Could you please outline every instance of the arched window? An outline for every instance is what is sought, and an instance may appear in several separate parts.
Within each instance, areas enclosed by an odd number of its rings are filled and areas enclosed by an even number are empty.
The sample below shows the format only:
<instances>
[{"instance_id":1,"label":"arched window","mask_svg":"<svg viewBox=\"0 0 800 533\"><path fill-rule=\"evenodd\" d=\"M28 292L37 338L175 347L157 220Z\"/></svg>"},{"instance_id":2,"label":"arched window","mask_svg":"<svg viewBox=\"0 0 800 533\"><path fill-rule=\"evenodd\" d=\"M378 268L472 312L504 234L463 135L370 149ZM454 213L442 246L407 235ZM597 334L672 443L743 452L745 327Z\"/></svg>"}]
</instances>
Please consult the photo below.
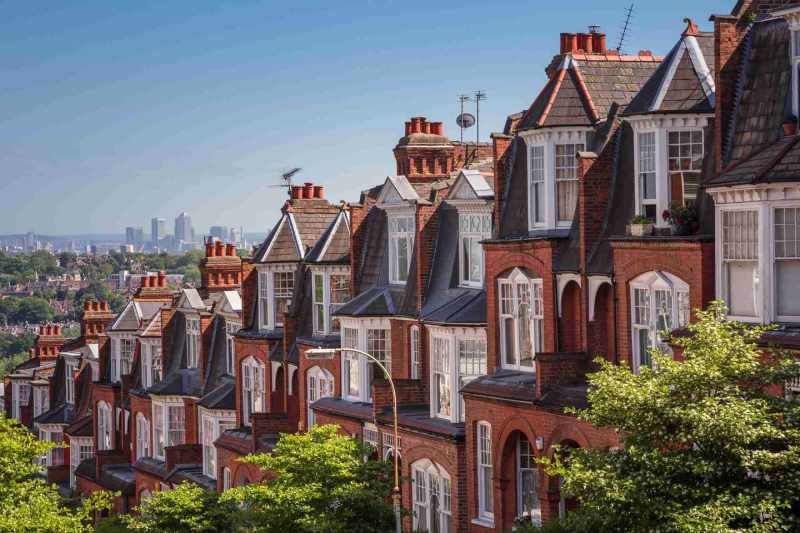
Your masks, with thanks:
<instances>
[{"instance_id":1,"label":"arched window","mask_svg":"<svg viewBox=\"0 0 800 533\"><path fill-rule=\"evenodd\" d=\"M476 463L477 467L479 517L489 520L493 520L493 473L492 454L491 425L487 422L482 421L477 423L476 441L477 457Z\"/></svg>"},{"instance_id":2,"label":"arched window","mask_svg":"<svg viewBox=\"0 0 800 533\"><path fill-rule=\"evenodd\" d=\"M136 417L136 458L138 459L151 456L150 449L150 427L148 419L141 413L138 413Z\"/></svg>"},{"instance_id":3,"label":"arched window","mask_svg":"<svg viewBox=\"0 0 800 533\"><path fill-rule=\"evenodd\" d=\"M97 403L97 434L98 450L109 450L113 448L112 443L112 429L113 425L111 409L107 402L101 401Z\"/></svg>"},{"instance_id":4,"label":"arched window","mask_svg":"<svg viewBox=\"0 0 800 533\"><path fill-rule=\"evenodd\" d=\"M519 370L533 371L535 354L542 351L543 341L543 284L541 279L532 279L520 269L515 269L506 276L498 279L499 313L499 321L501 342L502 366Z\"/></svg>"},{"instance_id":5,"label":"arched window","mask_svg":"<svg viewBox=\"0 0 800 533\"><path fill-rule=\"evenodd\" d=\"M424 530L433 533L449 533L450 529L451 505L451 480L445 469L427 459L422 459L412 464L412 489L414 508L414 530Z\"/></svg>"},{"instance_id":6,"label":"arched window","mask_svg":"<svg viewBox=\"0 0 800 533\"><path fill-rule=\"evenodd\" d=\"M655 346L665 350L669 349L662 341L663 333L685 326L688 322L690 313L688 284L679 278L667 272L656 271L642 274L630 282L631 298L632 360L633 371L637 373L642 366L651 366L650 350Z\"/></svg>"},{"instance_id":7,"label":"arched window","mask_svg":"<svg viewBox=\"0 0 800 533\"><path fill-rule=\"evenodd\" d=\"M333 396L334 386L334 377L330 372L317 366L315 366L308 371L307 376L307 400L308 428L310 429L315 423L314 410L309 406L314 402L321 398Z\"/></svg>"},{"instance_id":8,"label":"arched window","mask_svg":"<svg viewBox=\"0 0 800 533\"><path fill-rule=\"evenodd\" d=\"M249 426L252 413L264 411L264 365L251 356L242 362L242 423Z\"/></svg>"}]
</instances>

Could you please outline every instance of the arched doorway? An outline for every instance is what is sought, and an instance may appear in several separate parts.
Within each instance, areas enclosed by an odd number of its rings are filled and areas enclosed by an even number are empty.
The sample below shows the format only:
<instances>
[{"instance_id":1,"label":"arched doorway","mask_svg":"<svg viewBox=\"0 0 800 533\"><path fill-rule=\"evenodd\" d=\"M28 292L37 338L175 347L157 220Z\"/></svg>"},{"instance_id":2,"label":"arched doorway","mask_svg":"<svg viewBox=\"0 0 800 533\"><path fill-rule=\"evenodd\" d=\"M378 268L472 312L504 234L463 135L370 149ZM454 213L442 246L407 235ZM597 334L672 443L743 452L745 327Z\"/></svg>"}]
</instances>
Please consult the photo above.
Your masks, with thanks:
<instances>
[{"instance_id":1,"label":"arched doorway","mask_svg":"<svg viewBox=\"0 0 800 533\"><path fill-rule=\"evenodd\" d=\"M559 318L559 351L564 352L577 352L582 351L583 343L583 333L581 325L582 307L581 290L579 285L575 280L570 280L563 289L561 300L561 312Z\"/></svg>"},{"instance_id":2,"label":"arched doorway","mask_svg":"<svg viewBox=\"0 0 800 533\"><path fill-rule=\"evenodd\" d=\"M593 318L589 323L589 350L592 354L601 355L608 361L613 361L614 357L614 349L613 300L613 290L611 284L607 283L603 283L597 290L594 301Z\"/></svg>"},{"instance_id":3,"label":"arched doorway","mask_svg":"<svg viewBox=\"0 0 800 533\"><path fill-rule=\"evenodd\" d=\"M285 388L284 369L282 364L278 363L272 363L280 365L275 372L272 392L271 397L271 402L272 412L278 413L285 412L284 405L284 392Z\"/></svg>"}]
</instances>

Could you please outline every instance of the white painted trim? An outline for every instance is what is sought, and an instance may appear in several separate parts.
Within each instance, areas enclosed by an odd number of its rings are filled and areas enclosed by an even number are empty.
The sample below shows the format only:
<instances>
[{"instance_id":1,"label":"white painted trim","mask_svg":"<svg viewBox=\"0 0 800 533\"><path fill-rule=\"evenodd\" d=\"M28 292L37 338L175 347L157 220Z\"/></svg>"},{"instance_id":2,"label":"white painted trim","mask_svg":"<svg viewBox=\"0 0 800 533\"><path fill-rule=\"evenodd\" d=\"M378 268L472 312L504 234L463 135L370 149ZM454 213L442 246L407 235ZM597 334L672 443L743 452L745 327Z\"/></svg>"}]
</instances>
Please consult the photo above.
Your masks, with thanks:
<instances>
[{"instance_id":1,"label":"white painted trim","mask_svg":"<svg viewBox=\"0 0 800 533\"><path fill-rule=\"evenodd\" d=\"M577 282L578 286L582 288L582 279L580 275L575 273L559 273L557 276L557 307L559 319L562 315L562 301L563 292L567 284L571 281Z\"/></svg>"},{"instance_id":2,"label":"white painted trim","mask_svg":"<svg viewBox=\"0 0 800 533\"><path fill-rule=\"evenodd\" d=\"M286 214L283 214L274 233L271 235L271 239L266 249L260 258L258 258L258 262L263 262L270 252L276 240L282 229L286 219Z\"/></svg>"},{"instance_id":3,"label":"white painted trim","mask_svg":"<svg viewBox=\"0 0 800 533\"><path fill-rule=\"evenodd\" d=\"M596 296L603 284L609 284L613 288L613 283L611 277L607 276L588 276L588 301L589 308L588 319L591 323L596 318L594 317L596 300Z\"/></svg>"},{"instance_id":4,"label":"white painted trim","mask_svg":"<svg viewBox=\"0 0 800 533\"><path fill-rule=\"evenodd\" d=\"M288 213L288 216L292 230L295 239L295 243L297 247L298 255L301 260L305 257L305 252L304 248L298 227L295 219L292 213Z\"/></svg>"},{"instance_id":5,"label":"white painted trim","mask_svg":"<svg viewBox=\"0 0 800 533\"><path fill-rule=\"evenodd\" d=\"M697 73L707 98L711 106L715 107L715 84L713 76L710 71L696 37L692 36L687 36L684 40L686 48L690 55L690 58Z\"/></svg>"}]
</instances>

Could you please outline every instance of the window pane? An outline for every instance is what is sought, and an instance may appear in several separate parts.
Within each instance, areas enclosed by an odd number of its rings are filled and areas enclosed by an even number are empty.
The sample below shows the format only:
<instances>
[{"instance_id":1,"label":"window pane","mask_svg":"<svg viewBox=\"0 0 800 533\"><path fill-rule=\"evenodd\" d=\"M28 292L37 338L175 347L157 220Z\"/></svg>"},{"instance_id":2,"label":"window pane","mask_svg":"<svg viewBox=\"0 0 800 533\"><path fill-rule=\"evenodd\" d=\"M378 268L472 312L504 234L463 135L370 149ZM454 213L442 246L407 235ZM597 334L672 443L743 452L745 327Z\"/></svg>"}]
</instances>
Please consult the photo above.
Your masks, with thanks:
<instances>
[{"instance_id":1,"label":"window pane","mask_svg":"<svg viewBox=\"0 0 800 533\"><path fill-rule=\"evenodd\" d=\"M777 314L781 316L800 316L800 260L776 260L777 288Z\"/></svg>"},{"instance_id":2,"label":"window pane","mask_svg":"<svg viewBox=\"0 0 800 533\"><path fill-rule=\"evenodd\" d=\"M736 316L756 316L755 289L755 283L756 267L757 263L753 262L731 262L726 264L728 305L730 313Z\"/></svg>"}]
</instances>

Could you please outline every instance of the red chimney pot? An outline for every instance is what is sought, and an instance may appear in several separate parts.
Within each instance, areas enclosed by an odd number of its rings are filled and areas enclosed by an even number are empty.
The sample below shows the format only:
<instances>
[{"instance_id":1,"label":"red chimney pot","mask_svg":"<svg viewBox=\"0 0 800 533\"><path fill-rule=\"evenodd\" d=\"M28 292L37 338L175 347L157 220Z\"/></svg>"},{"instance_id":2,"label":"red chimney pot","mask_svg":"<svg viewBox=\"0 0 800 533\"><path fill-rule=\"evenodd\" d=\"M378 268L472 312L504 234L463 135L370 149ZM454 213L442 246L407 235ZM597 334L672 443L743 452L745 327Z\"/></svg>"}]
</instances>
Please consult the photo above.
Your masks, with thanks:
<instances>
[{"instance_id":1,"label":"red chimney pot","mask_svg":"<svg viewBox=\"0 0 800 533\"><path fill-rule=\"evenodd\" d=\"M319 199L323 199L324 197L324 187L320 185L315 185L313 188L313 197Z\"/></svg>"},{"instance_id":2,"label":"red chimney pot","mask_svg":"<svg viewBox=\"0 0 800 533\"><path fill-rule=\"evenodd\" d=\"M307 182L305 183L304 184L304 197L307 199L311 199L314 197L313 194L313 185L311 182Z\"/></svg>"},{"instance_id":3,"label":"red chimney pot","mask_svg":"<svg viewBox=\"0 0 800 533\"><path fill-rule=\"evenodd\" d=\"M236 252L235 245L230 243L226 245L226 255L231 257L236 256Z\"/></svg>"}]
</instances>

